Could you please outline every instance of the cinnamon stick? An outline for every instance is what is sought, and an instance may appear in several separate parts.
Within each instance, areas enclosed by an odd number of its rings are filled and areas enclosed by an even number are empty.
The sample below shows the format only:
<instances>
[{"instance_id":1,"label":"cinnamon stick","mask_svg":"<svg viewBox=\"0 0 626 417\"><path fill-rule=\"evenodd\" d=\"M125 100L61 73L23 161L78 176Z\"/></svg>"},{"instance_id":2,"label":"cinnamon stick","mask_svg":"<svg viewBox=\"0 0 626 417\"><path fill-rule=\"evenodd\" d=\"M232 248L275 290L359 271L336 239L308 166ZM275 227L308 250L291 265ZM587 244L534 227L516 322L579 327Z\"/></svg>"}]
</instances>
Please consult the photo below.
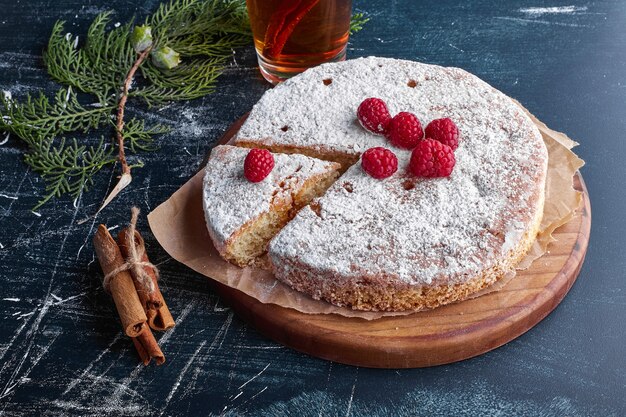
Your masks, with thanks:
<instances>
[{"instance_id":1,"label":"cinnamon stick","mask_svg":"<svg viewBox=\"0 0 626 417\"><path fill-rule=\"evenodd\" d=\"M114 275L109 281L109 290L116 306L125 333L130 337L136 337L140 335L146 326L147 317L144 311L134 286L133 280L130 274L127 270L122 270ZM105 226L100 224L93 240L96 254L105 276L122 267L125 263L124 259L117 244Z\"/></svg>"},{"instance_id":2,"label":"cinnamon stick","mask_svg":"<svg viewBox=\"0 0 626 417\"><path fill-rule=\"evenodd\" d=\"M152 267L144 266L143 269L150 277L154 285L154 290L151 294L138 280L133 270L130 270L134 285L142 306L146 314L148 323L153 330L163 331L175 326L175 322L166 304L158 285L157 277ZM118 233L118 243L122 253L127 261L129 257L129 248L131 244L131 239L130 228L125 228ZM134 237L135 245L137 249L137 253L142 253L143 255L140 261L150 263L145 247L144 239L139 232L135 229Z\"/></svg>"},{"instance_id":3,"label":"cinnamon stick","mask_svg":"<svg viewBox=\"0 0 626 417\"><path fill-rule=\"evenodd\" d=\"M165 362L165 358L150 328L146 327L143 332L136 337L131 338L143 364L147 366L150 362L153 357L157 365L161 365Z\"/></svg>"}]
</instances>

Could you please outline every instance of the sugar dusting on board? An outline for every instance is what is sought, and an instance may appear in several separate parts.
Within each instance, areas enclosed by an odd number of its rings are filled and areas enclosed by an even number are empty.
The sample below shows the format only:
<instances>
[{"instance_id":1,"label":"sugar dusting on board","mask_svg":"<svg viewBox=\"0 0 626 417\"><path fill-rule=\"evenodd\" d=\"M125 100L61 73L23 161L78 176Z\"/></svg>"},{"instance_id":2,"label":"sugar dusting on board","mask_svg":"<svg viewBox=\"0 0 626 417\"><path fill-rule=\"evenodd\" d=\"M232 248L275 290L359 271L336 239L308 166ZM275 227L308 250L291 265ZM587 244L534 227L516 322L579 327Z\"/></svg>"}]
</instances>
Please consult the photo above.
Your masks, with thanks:
<instances>
[{"instance_id":1,"label":"sugar dusting on board","mask_svg":"<svg viewBox=\"0 0 626 417\"><path fill-rule=\"evenodd\" d=\"M355 377L352 387L337 375L332 375L333 379L342 381L340 388L333 390L307 390L285 400L277 401L255 412L259 415L277 416L290 415L296 410L315 410L309 415L360 416L385 415L389 414L404 417L416 415L415 410L428 410L428 415L461 416L470 415L539 416L549 417L562 416L584 416L597 414L593 407L579 400L574 396L554 395L547 401L539 395L530 398L517 395L506 396L502 394L503 387L492 380L485 380L480 376L469 376L461 382L470 394L457 388L450 389L449 385L431 381L424 377L418 386L404 390L392 408L385 408L375 399L363 394L363 390L369 392L367 379L361 382ZM396 374L388 373L387 378L394 381L397 385L410 386L414 381L416 374L396 371ZM354 391L358 393L361 388L361 394L358 399L351 395Z\"/></svg>"},{"instance_id":2,"label":"sugar dusting on board","mask_svg":"<svg viewBox=\"0 0 626 417\"><path fill-rule=\"evenodd\" d=\"M525 14L532 16L540 16L548 14L574 14L584 12L589 9L585 6L576 6L572 5L570 6L541 7L520 8L519 11Z\"/></svg>"},{"instance_id":3,"label":"sugar dusting on board","mask_svg":"<svg viewBox=\"0 0 626 417\"><path fill-rule=\"evenodd\" d=\"M183 117L180 124L178 129L178 133L185 136L189 136L200 137L206 134L207 127L200 122L201 118L198 110L190 108L184 108L180 113Z\"/></svg>"}]
</instances>

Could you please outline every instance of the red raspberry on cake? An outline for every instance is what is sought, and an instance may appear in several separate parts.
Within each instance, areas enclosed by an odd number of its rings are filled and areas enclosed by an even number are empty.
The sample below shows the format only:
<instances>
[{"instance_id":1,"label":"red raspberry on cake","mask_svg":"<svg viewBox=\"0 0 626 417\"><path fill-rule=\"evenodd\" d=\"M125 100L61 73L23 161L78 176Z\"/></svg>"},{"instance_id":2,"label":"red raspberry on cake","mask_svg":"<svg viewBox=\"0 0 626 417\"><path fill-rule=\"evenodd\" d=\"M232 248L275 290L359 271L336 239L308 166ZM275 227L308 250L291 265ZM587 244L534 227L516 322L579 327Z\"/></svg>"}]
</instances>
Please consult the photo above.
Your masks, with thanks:
<instances>
[{"instance_id":1,"label":"red raspberry on cake","mask_svg":"<svg viewBox=\"0 0 626 417\"><path fill-rule=\"evenodd\" d=\"M357 110L357 117L361 125L367 130L373 133L383 135L386 133L388 124L391 119L391 117L386 104L382 99L376 98L366 98L359 106Z\"/></svg>"},{"instance_id":2,"label":"red raspberry on cake","mask_svg":"<svg viewBox=\"0 0 626 417\"><path fill-rule=\"evenodd\" d=\"M274 157L268 150L262 149L251 149L249 152L244 161L244 176L251 182L256 183L261 181L269 175L274 167Z\"/></svg>"},{"instance_id":3,"label":"red raspberry on cake","mask_svg":"<svg viewBox=\"0 0 626 417\"><path fill-rule=\"evenodd\" d=\"M390 120L386 137L393 144L401 148L410 149L414 148L418 143L424 137L424 133L420 121L414 114L407 112L400 112Z\"/></svg>"},{"instance_id":4,"label":"red raspberry on cake","mask_svg":"<svg viewBox=\"0 0 626 417\"><path fill-rule=\"evenodd\" d=\"M397 171L398 161L396 155L391 150L381 147L375 147L369 149L364 152L361 159L361 163L363 170L376 179L383 179L388 177Z\"/></svg>"},{"instance_id":5,"label":"red raspberry on cake","mask_svg":"<svg viewBox=\"0 0 626 417\"><path fill-rule=\"evenodd\" d=\"M426 139L419 142L412 152L409 167L410 172L417 176L424 177L447 177L451 174L456 162L452 148L434 139Z\"/></svg>"},{"instance_id":6,"label":"red raspberry on cake","mask_svg":"<svg viewBox=\"0 0 626 417\"><path fill-rule=\"evenodd\" d=\"M459 132L455 123L449 118L442 118L431 121L427 126L425 130L426 138L434 139L448 146L454 150L458 147L458 140Z\"/></svg>"}]
</instances>

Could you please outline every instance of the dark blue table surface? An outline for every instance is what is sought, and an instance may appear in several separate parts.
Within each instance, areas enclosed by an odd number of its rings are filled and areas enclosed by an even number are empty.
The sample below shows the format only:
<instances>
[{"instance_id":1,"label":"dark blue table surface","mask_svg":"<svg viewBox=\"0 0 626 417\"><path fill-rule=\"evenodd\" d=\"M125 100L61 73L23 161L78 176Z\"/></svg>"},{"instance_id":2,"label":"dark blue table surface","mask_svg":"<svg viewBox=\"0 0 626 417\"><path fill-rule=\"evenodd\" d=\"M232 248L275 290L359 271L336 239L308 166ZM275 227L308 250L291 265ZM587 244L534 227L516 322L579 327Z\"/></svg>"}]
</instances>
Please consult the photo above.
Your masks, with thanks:
<instances>
[{"instance_id":1,"label":"dark blue table surface","mask_svg":"<svg viewBox=\"0 0 626 417\"><path fill-rule=\"evenodd\" d=\"M90 243L97 222L115 226L126 223L130 205L139 205L145 213L156 207L197 171L205 155L229 125L250 109L268 87L259 76L252 47L238 51L219 83L216 94L149 113L152 120L174 124L176 130L160 138L161 152L141 156L147 167L136 171L134 184L94 220L77 223L95 212L115 174L109 170L99 177L94 191L84 195L73 205L71 199L61 199L41 208L39 217L31 212L44 184L22 162L23 145L13 137L0 147L0 416L41 415L292 415L495 416L528 415L551 416L626 416L626 293L625 289L626 203L623 180L626 176L626 4L622 1L486 1L448 0L437 2L355 0L356 8L368 12L373 20L349 42L349 57L379 55L465 68L518 100L552 128L563 131L582 144L576 151L588 162L583 171L591 196L593 216L591 243L580 277L565 300L553 313L525 335L488 354L448 366L410 370L375 370L341 365L303 355L270 341L242 322L216 294L206 279L172 260L158 245L143 220L140 226L149 246L149 253L162 269L164 292L178 325L159 337L168 362L162 367L142 367L129 340L122 335L111 299L101 289L99 268ZM54 21L65 18L68 30L81 36L97 12L115 9L114 22L153 11L159 1L0 0L0 87L18 98L42 88L52 93L57 88L43 70L41 54ZM134 107L129 111L147 114L145 108Z\"/></svg>"}]
</instances>

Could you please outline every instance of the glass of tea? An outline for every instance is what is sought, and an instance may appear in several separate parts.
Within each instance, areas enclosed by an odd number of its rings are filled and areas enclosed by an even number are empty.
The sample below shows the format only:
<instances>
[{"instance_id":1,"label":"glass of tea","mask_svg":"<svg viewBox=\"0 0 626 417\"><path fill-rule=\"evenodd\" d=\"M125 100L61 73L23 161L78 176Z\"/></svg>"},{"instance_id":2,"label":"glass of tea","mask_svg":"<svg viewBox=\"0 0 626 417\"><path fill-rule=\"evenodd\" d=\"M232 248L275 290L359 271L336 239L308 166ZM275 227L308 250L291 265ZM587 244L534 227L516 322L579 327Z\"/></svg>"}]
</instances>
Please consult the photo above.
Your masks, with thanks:
<instances>
[{"instance_id":1,"label":"glass of tea","mask_svg":"<svg viewBox=\"0 0 626 417\"><path fill-rule=\"evenodd\" d=\"M344 60L349 34L351 14L351 0L246 0L260 69L265 79L274 84L278 83L311 67L327 62Z\"/></svg>"}]
</instances>

